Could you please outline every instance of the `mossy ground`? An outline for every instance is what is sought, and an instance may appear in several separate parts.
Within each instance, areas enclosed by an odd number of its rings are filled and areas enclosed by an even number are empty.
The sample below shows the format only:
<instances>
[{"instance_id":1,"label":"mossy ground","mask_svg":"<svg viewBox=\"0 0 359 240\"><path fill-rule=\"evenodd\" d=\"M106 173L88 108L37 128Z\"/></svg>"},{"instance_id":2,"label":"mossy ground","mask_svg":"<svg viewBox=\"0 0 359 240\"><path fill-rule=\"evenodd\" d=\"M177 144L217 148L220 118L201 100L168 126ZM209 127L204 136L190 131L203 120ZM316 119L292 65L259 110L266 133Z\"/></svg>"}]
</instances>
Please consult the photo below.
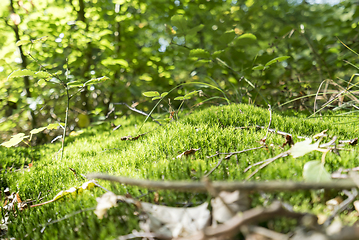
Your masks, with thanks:
<instances>
[{"instance_id":1,"label":"mossy ground","mask_svg":"<svg viewBox=\"0 0 359 240\"><path fill-rule=\"evenodd\" d=\"M106 124L86 129L83 134L76 137L68 137L64 157L61 163L56 153L60 148L60 144L49 144L31 148L0 148L1 180L1 188L9 187L11 191L18 191L22 199L37 199L39 195L46 201L51 199L59 192L82 184L85 180L76 177L69 167L76 171L77 175L98 172L141 179L164 180L187 180L198 181L217 164L219 157L207 158L217 152L232 152L260 146L260 141L266 134L266 129L258 130L254 128L240 129L235 128L258 125L267 127L270 118L268 110L246 105L229 105L231 106L211 107L188 115L180 114L180 120L159 127L156 123L151 122L144 125L140 132L150 132L134 141L122 141L121 137L130 135L135 136L144 118L131 116L117 119L115 123L123 125L115 132ZM105 192L98 188L90 191L86 191L75 197L68 197L63 201L54 202L40 207L30 208L12 215L12 222L9 226L8 237L19 239L112 239L120 235L128 234L134 229L138 229L137 217L133 215L136 208L121 202L117 208L110 209L108 217L98 220L92 209L96 206L96 198ZM300 117L291 117L273 113L271 128L292 134L295 142L302 141L296 136L311 136L327 129L330 137L337 136L341 139L357 138L358 132L353 118L324 117L311 119ZM245 173L242 171L251 164L274 156L288 149L288 145L283 149L279 148L285 141L284 136L269 134L266 142L269 148L256 150L244 153L223 162L209 177L213 180L239 181L247 178L255 168ZM290 203L297 211L321 212L328 213L323 203L330 193L301 191L293 193L252 194L253 206L267 203L277 199ZM289 157L279 159L257 173L251 180L260 181L274 179L303 181L302 170L305 163L311 160L320 160L321 153L313 152L296 159ZM182 206L189 203L195 205L208 200L207 194L182 193L167 191L159 191L161 204L167 204L173 206ZM333 153L327 154L325 167L330 173L341 167L350 168L357 166L358 158L358 151L356 147L346 147L352 151L341 151L339 156ZM100 184L118 194L130 194L134 197L144 195L140 200L153 202L154 195L146 189L131 187L100 181ZM194 148L202 148L191 157L176 158L181 152ZM273 228L285 230L289 227L278 221L273 223ZM27 164L33 161L33 166L27 170L12 171ZM319 201L314 199L313 195L319 195ZM344 216L348 222L353 218ZM51 223L66 216L64 220Z\"/></svg>"}]
</instances>

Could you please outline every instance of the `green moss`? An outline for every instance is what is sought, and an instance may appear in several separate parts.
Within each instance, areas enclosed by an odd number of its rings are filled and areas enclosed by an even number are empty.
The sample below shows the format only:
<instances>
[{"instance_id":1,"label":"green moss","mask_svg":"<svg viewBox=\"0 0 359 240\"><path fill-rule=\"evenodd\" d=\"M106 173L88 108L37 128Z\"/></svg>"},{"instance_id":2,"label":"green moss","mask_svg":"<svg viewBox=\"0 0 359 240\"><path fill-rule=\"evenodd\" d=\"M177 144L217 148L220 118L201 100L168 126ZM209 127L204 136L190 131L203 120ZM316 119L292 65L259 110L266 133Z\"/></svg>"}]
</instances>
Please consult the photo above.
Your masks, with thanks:
<instances>
[{"instance_id":1,"label":"green moss","mask_svg":"<svg viewBox=\"0 0 359 240\"><path fill-rule=\"evenodd\" d=\"M61 162L58 152L61 144L50 144L28 149L19 147L11 149L0 148L2 172L1 188L10 187L11 191L18 191L22 199L37 199L40 193L45 197L44 201L52 199L59 191L68 189L74 186L80 186L84 181L77 178L69 168L75 169L77 176L93 172L100 172L141 179L186 180L198 181L217 164L219 157L206 158L218 152L231 152L260 146L260 141L266 134L266 129L259 130L251 126L259 125L267 127L270 119L268 110L246 105L229 105L231 106L211 107L185 116L180 114L181 120L158 127L157 123L149 122L144 124L141 133L151 131L135 141L122 141L121 137L130 135L136 136L144 118L140 117L124 117L115 121L123 126L113 132L109 124L88 128L80 136L67 138L65 156ZM134 207L124 204L110 211L108 217L99 221L92 211L85 211L60 222L48 225L43 231L43 225L52 220L59 219L78 210L95 207L96 203L95 199L103 194L102 189L95 189L76 197L19 212L9 227L8 235L20 239L36 239L40 238L53 239L111 239L130 232L138 227L137 218L133 216ZM350 139L357 136L356 123L338 124L347 121L348 117L326 117L310 119L281 115L273 112L271 128L292 134L295 141L303 141L297 136L311 136L327 129L330 137L337 136L341 139ZM269 134L266 142L269 148L256 150L244 153L225 161L209 176L213 180L245 180L256 168L244 173L243 170L251 164L274 156L288 149L279 147L286 141L282 135ZM258 172L251 180L258 181L274 179L302 180L302 167L307 161L321 159L321 153L315 151L297 159L290 157L279 159ZM317 212L324 207L313 202L311 193L301 191L294 193L280 193L261 195L256 193L252 196L253 206L279 199L294 205L296 210ZM355 147L347 147L353 151L341 151L339 157L333 153L327 154L325 166L330 173L341 167L346 168L355 167L358 154ZM159 191L163 203L175 206L188 203L198 204L208 199L207 194L178 193L167 191ZM102 181L101 185L119 194L129 193L135 197L149 192L145 189L112 184ZM191 148L202 148L190 157L176 158L180 153ZM12 164L15 170L31 162L35 165L28 170L10 171ZM150 193L141 200L152 201L154 195ZM280 229L277 221L274 228ZM247 129L241 129L237 127L250 127Z\"/></svg>"}]
</instances>

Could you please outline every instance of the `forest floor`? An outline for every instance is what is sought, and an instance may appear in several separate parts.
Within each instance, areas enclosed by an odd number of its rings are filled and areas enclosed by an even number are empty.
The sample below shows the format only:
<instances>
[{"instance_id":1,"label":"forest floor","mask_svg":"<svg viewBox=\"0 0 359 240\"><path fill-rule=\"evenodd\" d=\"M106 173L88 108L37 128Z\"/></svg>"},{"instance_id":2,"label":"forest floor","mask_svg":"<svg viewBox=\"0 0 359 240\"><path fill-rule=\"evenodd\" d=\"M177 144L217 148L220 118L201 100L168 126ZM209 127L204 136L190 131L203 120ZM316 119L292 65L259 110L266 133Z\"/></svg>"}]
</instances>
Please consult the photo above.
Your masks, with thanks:
<instances>
[{"instance_id":1,"label":"forest floor","mask_svg":"<svg viewBox=\"0 0 359 240\"><path fill-rule=\"evenodd\" d=\"M317 239L319 235L326 239L358 239L356 221L358 217L357 186L358 149L355 145L358 134L354 115L334 116L332 112L325 116L310 118L297 114L279 114L269 110L247 105L229 105L198 110L188 114L181 113L178 120L160 125L155 122L148 122L139 130L145 118L132 116L117 118L113 124L121 126L114 131L108 123L74 132L67 138L64 156L61 161L59 151L60 143L42 145L30 148L20 147L8 148L0 147L2 217L1 230L2 238L29 239L129 239L133 238L186 239L255 239L301 239Z\"/></svg>"}]
</instances>

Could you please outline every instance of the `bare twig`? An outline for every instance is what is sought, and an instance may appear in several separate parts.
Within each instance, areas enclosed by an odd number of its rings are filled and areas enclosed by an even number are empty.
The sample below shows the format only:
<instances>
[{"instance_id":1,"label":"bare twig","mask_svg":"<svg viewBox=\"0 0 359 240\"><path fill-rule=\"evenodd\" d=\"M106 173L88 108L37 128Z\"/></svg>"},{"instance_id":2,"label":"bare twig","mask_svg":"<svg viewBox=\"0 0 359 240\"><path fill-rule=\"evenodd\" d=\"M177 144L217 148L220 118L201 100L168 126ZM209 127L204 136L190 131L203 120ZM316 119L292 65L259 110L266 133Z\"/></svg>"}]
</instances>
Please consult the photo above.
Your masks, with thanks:
<instances>
[{"instance_id":1,"label":"bare twig","mask_svg":"<svg viewBox=\"0 0 359 240\"><path fill-rule=\"evenodd\" d=\"M91 208L82 209L78 211L76 211L70 214L66 215L62 218L52 221L49 222L44 224L39 225L39 227L42 227L40 231L42 234L45 231L46 227L52 224L53 224L63 221L67 219L83 212L90 211L92 211L96 209L95 207Z\"/></svg>"},{"instance_id":2,"label":"bare twig","mask_svg":"<svg viewBox=\"0 0 359 240\"><path fill-rule=\"evenodd\" d=\"M125 103L114 103L114 105L124 105L130 109L131 110L147 117L149 117L155 122L161 126L162 125L151 116L151 115L137 109L132 107Z\"/></svg>"},{"instance_id":3,"label":"bare twig","mask_svg":"<svg viewBox=\"0 0 359 240\"><path fill-rule=\"evenodd\" d=\"M203 232L204 236L208 238L212 238L221 237L221 239L229 238L234 236L239 231L241 226L252 224L259 222L264 221L278 217L286 217L290 218L299 219L309 215L307 214L293 212L287 209L279 202L275 202L267 208L262 208L258 207L244 212L240 215L236 215L225 223L221 224L216 227L209 227L205 228ZM316 218L315 215L311 217Z\"/></svg>"},{"instance_id":4,"label":"bare twig","mask_svg":"<svg viewBox=\"0 0 359 240\"><path fill-rule=\"evenodd\" d=\"M264 236L271 239L278 240L288 240L289 238L290 237L286 234L279 233L268 229L266 228L261 227L257 226L249 226L248 229L251 232L256 233L260 235Z\"/></svg>"},{"instance_id":5,"label":"bare twig","mask_svg":"<svg viewBox=\"0 0 359 240\"><path fill-rule=\"evenodd\" d=\"M243 150L235 152L223 153L221 153L217 152L216 154L209 156L207 156L207 158L211 158L219 155L228 155L224 158L227 159L228 159L232 156L236 154L240 154L248 151L260 149L264 147L265 146L259 146L261 147L257 147Z\"/></svg>"},{"instance_id":6,"label":"bare twig","mask_svg":"<svg viewBox=\"0 0 359 240\"><path fill-rule=\"evenodd\" d=\"M158 234L147 232L138 232L134 230L131 234L124 235L117 238L119 240L137 239L139 238L146 239L156 239L154 238L167 239L160 236Z\"/></svg>"},{"instance_id":7,"label":"bare twig","mask_svg":"<svg viewBox=\"0 0 359 240\"><path fill-rule=\"evenodd\" d=\"M268 106L269 108L268 109L270 114L270 118L267 130L266 135L264 138L264 142L267 138L267 137L270 127L272 120L272 111L271 106L269 103Z\"/></svg>"},{"instance_id":8,"label":"bare twig","mask_svg":"<svg viewBox=\"0 0 359 240\"><path fill-rule=\"evenodd\" d=\"M218 167L222 162L224 158L221 158L215 167L210 170L205 176L204 174L204 177L208 177L214 170L218 168Z\"/></svg>"},{"instance_id":9,"label":"bare twig","mask_svg":"<svg viewBox=\"0 0 359 240\"><path fill-rule=\"evenodd\" d=\"M344 193L349 197L346 199L337 206L337 207L324 223L324 226L329 226L332 221L335 217L336 216L347 208L349 204L353 202L357 196L358 194L358 192L356 188L353 188L351 192L344 190Z\"/></svg>"},{"instance_id":10,"label":"bare twig","mask_svg":"<svg viewBox=\"0 0 359 240\"><path fill-rule=\"evenodd\" d=\"M247 129L252 128L263 129L267 129L267 133L268 132L280 135L285 136L289 135L292 136L291 134L278 130L270 128L263 126L256 125L254 126L239 127L235 127L235 129Z\"/></svg>"},{"instance_id":11,"label":"bare twig","mask_svg":"<svg viewBox=\"0 0 359 240\"><path fill-rule=\"evenodd\" d=\"M346 179L344 180L326 182L304 182L282 181L251 182L229 182L219 181L211 183L217 191L233 191L237 190L248 191L266 191L264 192L280 191L313 190L318 189L351 189L358 186L350 179ZM169 181L155 181L135 179L124 177L113 176L99 173L93 173L86 176L90 179L102 179L129 185L153 189L170 190L190 192L207 192L205 185L201 182Z\"/></svg>"},{"instance_id":12,"label":"bare twig","mask_svg":"<svg viewBox=\"0 0 359 240\"><path fill-rule=\"evenodd\" d=\"M268 159L257 169L246 178L246 180L248 180L262 169L274 161L278 159L283 157L287 157L290 153L289 149L288 151L282 153L272 158Z\"/></svg>"}]
</instances>

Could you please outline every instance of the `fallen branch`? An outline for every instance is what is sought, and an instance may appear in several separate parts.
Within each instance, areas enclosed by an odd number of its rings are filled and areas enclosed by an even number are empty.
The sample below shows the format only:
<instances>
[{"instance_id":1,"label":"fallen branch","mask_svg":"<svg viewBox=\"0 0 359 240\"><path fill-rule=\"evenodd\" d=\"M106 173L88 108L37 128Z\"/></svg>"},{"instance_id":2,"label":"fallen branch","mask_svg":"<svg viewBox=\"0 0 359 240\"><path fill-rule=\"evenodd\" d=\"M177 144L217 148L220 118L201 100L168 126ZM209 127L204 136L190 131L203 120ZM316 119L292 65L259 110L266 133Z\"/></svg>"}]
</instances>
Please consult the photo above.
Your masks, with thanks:
<instances>
[{"instance_id":1,"label":"fallen branch","mask_svg":"<svg viewBox=\"0 0 359 240\"><path fill-rule=\"evenodd\" d=\"M283 207L282 203L278 202L275 202L267 208L260 207L251 209L246 211L241 214L238 214L223 224L221 224L216 227L207 227L202 231L196 233L185 239L230 239L239 232L241 227L247 225L265 221L275 218L280 217L285 217L297 219L301 219L305 216L308 216L312 218L316 218L316 216L309 214L293 212Z\"/></svg>"},{"instance_id":2,"label":"fallen branch","mask_svg":"<svg viewBox=\"0 0 359 240\"><path fill-rule=\"evenodd\" d=\"M250 182L226 182L222 181L212 182L212 187L218 191L233 191L237 190L248 191L264 191L264 192L281 191L314 190L319 189L335 189L339 190L356 188L358 186L350 179L344 179L346 180L341 180L326 182L305 182L283 181ZM203 182L168 181L157 181L134 179L124 177L114 176L98 173L91 173L86 176L90 179L101 179L116 182L123 184L153 189L182 191L189 192L207 192L207 188Z\"/></svg>"},{"instance_id":3,"label":"fallen branch","mask_svg":"<svg viewBox=\"0 0 359 240\"><path fill-rule=\"evenodd\" d=\"M344 190L344 192L348 197L348 198L339 204L333 212L324 223L323 225L325 226L329 226L332 222L335 217L340 213L345 210L348 206L348 205L352 203L358 195L358 192L356 188L353 188L351 192Z\"/></svg>"}]
</instances>

